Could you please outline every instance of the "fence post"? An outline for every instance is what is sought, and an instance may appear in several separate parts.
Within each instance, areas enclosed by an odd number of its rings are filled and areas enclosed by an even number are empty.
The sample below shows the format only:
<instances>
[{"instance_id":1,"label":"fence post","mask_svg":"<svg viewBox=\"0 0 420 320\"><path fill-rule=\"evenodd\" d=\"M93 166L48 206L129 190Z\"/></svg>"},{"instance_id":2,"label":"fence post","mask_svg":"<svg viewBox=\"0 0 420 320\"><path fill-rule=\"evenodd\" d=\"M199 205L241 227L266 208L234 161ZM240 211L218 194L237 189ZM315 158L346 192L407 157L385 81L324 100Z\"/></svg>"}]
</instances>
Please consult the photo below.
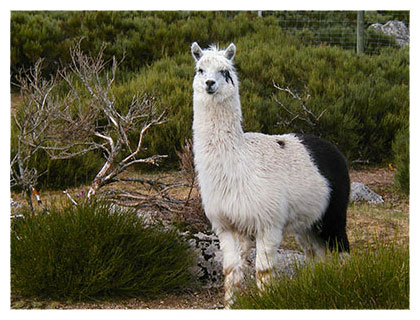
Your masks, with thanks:
<instances>
[{"instance_id":1,"label":"fence post","mask_svg":"<svg viewBox=\"0 0 420 320\"><path fill-rule=\"evenodd\" d=\"M357 53L359 54L364 52L364 11L358 11L357 14Z\"/></svg>"}]
</instances>

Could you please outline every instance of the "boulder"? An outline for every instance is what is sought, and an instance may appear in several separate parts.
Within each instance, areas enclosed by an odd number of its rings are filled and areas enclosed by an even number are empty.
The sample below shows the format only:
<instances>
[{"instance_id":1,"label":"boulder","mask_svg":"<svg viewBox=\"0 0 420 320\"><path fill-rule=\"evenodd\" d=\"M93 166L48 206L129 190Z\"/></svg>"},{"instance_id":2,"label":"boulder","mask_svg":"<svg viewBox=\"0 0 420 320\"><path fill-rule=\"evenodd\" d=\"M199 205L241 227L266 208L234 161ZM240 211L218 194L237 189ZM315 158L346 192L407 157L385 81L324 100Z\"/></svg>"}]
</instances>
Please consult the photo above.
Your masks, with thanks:
<instances>
[{"instance_id":1,"label":"boulder","mask_svg":"<svg viewBox=\"0 0 420 320\"><path fill-rule=\"evenodd\" d=\"M404 22L396 20L391 20L384 24L378 23L373 24L369 26L368 30L374 30L395 38L396 42L402 47L408 45L410 40L409 31Z\"/></svg>"},{"instance_id":2,"label":"boulder","mask_svg":"<svg viewBox=\"0 0 420 320\"><path fill-rule=\"evenodd\" d=\"M219 287L223 286L223 258L218 238L213 234L207 234L200 232L191 236L189 242L191 246L197 253L197 259L196 266L193 271L201 281L205 282L205 287ZM293 276L297 267L306 261L303 254L297 251L278 249L279 261L277 273L282 275ZM247 260L248 264L246 272L246 277L254 278L255 270L255 264L256 252L255 248L251 248L249 256Z\"/></svg>"}]
</instances>

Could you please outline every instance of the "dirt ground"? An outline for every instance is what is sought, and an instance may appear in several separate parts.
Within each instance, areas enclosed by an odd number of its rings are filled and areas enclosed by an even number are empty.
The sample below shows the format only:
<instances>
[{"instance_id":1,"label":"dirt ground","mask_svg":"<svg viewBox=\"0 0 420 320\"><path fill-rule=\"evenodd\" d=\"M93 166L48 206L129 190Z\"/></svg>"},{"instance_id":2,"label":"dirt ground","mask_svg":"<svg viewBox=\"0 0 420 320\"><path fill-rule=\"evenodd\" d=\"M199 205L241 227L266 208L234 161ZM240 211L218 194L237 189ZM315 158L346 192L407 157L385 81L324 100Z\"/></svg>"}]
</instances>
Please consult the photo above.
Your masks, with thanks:
<instances>
[{"instance_id":1,"label":"dirt ground","mask_svg":"<svg viewBox=\"0 0 420 320\"><path fill-rule=\"evenodd\" d=\"M210 289L208 290L202 290L198 292L193 292L185 293L181 295L169 294L154 300L143 300L135 298L115 301L81 302L63 302L44 300L24 299L17 297L11 297L11 309L60 309L64 310L97 309L142 309L146 310L153 309L204 309L211 310L223 308L223 292L219 289Z\"/></svg>"},{"instance_id":2,"label":"dirt ground","mask_svg":"<svg viewBox=\"0 0 420 320\"><path fill-rule=\"evenodd\" d=\"M409 201L408 197L396 193L393 189L393 178L394 172L391 167L383 168L368 168L350 171L351 181L364 183L384 198L386 204L373 205L363 204L352 205L348 214L348 225L350 242L358 246L363 246L363 242L370 242L373 234L386 234L390 239L400 236L403 241L408 241L408 223ZM194 292L187 292L183 294L167 294L155 300L130 299L115 301L81 302L77 303L27 299L15 296L11 296L11 309L18 309L141 309L218 309L223 307L223 289L208 289ZM287 247L288 240L285 240Z\"/></svg>"},{"instance_id":3,"label":"dirt ground","mask_svg":"<svg viewBox=\"0 0 420 320\"><path fill-rule=\"evenodd\" d=\"M389 186L393 185L394 180L394 172L391 166L384 168L370 168L359 170L350 170L350 176L351 182L360 182L372 188L376 186Z\"/></svg>"}]
</instances>

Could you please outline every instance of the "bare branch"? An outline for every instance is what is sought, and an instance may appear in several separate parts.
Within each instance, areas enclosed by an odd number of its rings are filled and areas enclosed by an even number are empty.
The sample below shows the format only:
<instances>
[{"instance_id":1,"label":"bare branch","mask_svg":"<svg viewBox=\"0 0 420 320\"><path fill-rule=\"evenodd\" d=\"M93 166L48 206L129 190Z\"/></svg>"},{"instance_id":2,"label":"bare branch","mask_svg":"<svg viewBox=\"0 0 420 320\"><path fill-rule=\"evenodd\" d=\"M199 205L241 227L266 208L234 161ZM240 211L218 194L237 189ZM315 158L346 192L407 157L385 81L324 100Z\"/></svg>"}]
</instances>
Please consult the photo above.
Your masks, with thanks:
<instances>
[{"instance_id":1,"label":"bare branch","mask_svg":"<svg viewBox=\"0 0 420 320\"><path fill-rule=\"evenodd\" d=\"M306 99L302 99L298 94L294 92L290 89L288 87L284 88L281 87L273 81L274 87L279 90L286 93L299 103L300 108L303 110L303 115L301 111L294 112L275 97L274 98L277 103L292 117L289 121L282 120L282 123L287 126L290 126L296 120L300 120L305 122L311 127L316 127L322 117L327 110L327 108L322 111L318 116L313 111L308 108L307 103L311 96L308 92L306 95Z\"/></svg>"},{"instance_id":2,"label":"bare branch","mask_svg":"<svg viewBox=\"0 0 420 320\"><path fill-rule=\"evenodd\" d=\"M97 150L103 150L103 162L88 192L88 198L92 197L102 186L114 182L118 176L129 167L141 163L156 165L166 155L154 155L144 158L142 156L144 137L150 127L164 123L164 112L157 114L154 99L137 93L128 106L118 108L112 89L115 83L117 70L120 63L115 57L107 61L104 58L105 45L103 45L96 56L87 55L81 50L81 40L70 49L71 65L58 71L56 76L46 81L42 76L42 60L38 61L33 68L23 72L16 78L24 99L24 104L13 116L16 126L19 130L17 152L13 157L11 163L11 183L24 185L28 195L39 177L37 171L29 166L31 159L35 153L42 149L53 159L68 159ZM69 91L63 99L53 95L58 76ZM129 139L138 131L138 140Z\"/></svg>"},{"instance_id":3,"label":"bare branch","mask_svg":"<svg viewBox=\"0 0 420 320\"><path fill-rule=\"evenodd\" d=\"M63 192L76 207L78 204L71 196L67 191L68 190L64 190Z\"/></svg>"},{"instance_id":4,"label":"bare branch","mask_svg":"<svg viewBox=\"0 0 420 320\"><path fill-rule=\"evenodd\" d=\"M56 85L56 80L52 77L48 80L42 79L42 59L39 59L31 69L27 70L21 70L16 79L16 84L20 89L22 97L22 103L17 106L12 110L13 120L18 130L17 135L17 143L14 155L10 163L10 175L11 185L21 187L26 196L30 208L33 212L32 197L33 195L42 209L46 210L35 188L38 180L45 172L40 174L32 165L34 155L51 139L51 124L58 107L52 100L52 92Z\"/></svg>"}]
</instances>

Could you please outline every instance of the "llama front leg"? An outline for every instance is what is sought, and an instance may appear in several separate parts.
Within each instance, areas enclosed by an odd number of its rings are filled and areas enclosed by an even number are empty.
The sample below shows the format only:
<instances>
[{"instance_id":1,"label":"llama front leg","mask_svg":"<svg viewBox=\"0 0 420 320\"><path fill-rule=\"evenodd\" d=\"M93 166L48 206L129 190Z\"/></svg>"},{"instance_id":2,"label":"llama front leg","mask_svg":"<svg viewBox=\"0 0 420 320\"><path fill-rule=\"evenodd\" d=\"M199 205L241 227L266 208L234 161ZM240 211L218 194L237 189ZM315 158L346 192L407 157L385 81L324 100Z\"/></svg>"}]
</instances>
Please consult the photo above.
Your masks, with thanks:
<instances>
[{"instance_id":1,"label":"llama front leg","mask_svg":"<svg viewBox=\"0 0 420 320\"><path fill-rule=\"evenodd\" d=\"M223 271L225 279L224 278L225 300L225 306L228 307L233 304L236 291L238 290L241 284L244 277L243 270L243 259L241 256L241 250L242 248L240 238L236 233L228 231L223 231L218 234L220 242L220 246L223 254Z\"/></svg>"},{"instance_id":2,"label":"llama front leg","mask_svg":"<svg viewBox=\"0 0 420 320\"><path fill-rule=\"evenodd\" d=\"M277 250L279 247L282 240L282 232L279 230L271 230L268 232L264 232L256 237L256 275L257 285L259 289L264 289L264 285L265 285L271 281L274 275L276 267L278 263L278 254Z\"/></svg>"}]
</instances>

